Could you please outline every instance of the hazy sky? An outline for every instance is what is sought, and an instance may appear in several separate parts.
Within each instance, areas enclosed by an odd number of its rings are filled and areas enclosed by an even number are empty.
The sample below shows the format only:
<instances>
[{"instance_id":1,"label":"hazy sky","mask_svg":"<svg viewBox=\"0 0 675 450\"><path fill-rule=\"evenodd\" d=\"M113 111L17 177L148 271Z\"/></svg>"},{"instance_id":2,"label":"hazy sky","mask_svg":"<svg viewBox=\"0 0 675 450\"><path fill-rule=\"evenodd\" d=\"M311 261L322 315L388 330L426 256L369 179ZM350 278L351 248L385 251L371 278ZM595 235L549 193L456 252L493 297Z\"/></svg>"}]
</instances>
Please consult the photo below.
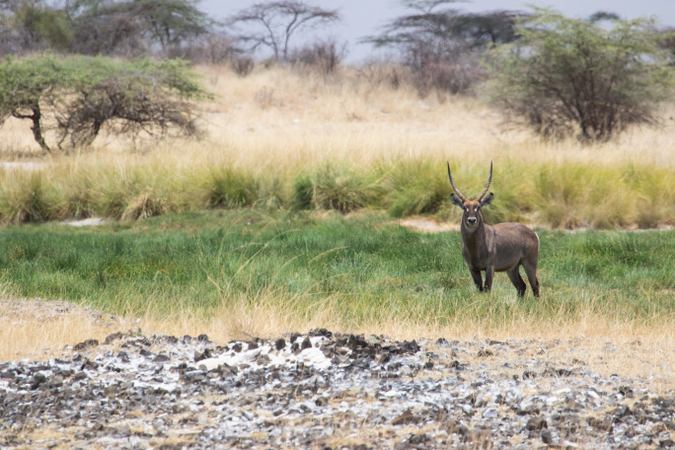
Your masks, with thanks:
<instances>
[{"instance_id":1,"label":"hazy sky","mask_svg":"<svg viewBox=\"0 0 675 450\"><path fill-rule=\"evenodd\" d=\"M542 1L504 0L475 0L471 2L456 3L455 7L461 10L475 12L494 10L527 10L527 4L553 7L566 15L574 17L586 17L599 10L614 12L626 20L644 16L655 16L662 26L675 26L675 0L554 0ZM364 59L373 52L369 44L357 44L359 38L377 33L379 27L391 19L400 15L405 11L397 0L306 0L309 4L331 9L338 9L343 17L343 23L333 26L321 31L320 36L333 36L348 43L349 60L354 62ZM198 7L215 18L221 19L251 5L259 0L202 0Z\"/></svg>"}]
</instances>

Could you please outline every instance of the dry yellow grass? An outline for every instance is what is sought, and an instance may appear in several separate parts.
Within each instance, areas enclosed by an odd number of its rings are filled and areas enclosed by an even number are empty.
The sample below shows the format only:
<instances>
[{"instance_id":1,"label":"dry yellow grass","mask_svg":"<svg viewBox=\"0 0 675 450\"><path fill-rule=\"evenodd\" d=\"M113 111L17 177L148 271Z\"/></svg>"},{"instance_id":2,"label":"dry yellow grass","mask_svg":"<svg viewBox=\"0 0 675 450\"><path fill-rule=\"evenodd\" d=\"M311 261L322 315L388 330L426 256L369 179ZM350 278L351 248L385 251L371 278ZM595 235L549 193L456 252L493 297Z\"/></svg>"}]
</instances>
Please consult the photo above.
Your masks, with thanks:
<instances>
[{"instance_id":1,"label":"dry yellow grass","mask_svg":"<svg viewBox=\"0 0 675 450\"><path fill-rule=\"evenodd\" d=\"M206 317L190 309L183 309L179 305L170 315L160 318L152 312L152 304L141 316L114 317L90 308L62 302L46 302L38 300L0 301L0 360L43 359L66 353L65 347L89 339L98 339L100 343L111 333L140 329L146 334L164 334L177 336L206 334L219 345L234 339L256 337L273 338L294 331L305 332L318 326L337 331L390 336L396 339L435 339L486 340L527 339L534 340L529 357L550 362L569 361L571 354L587 363L587 368L606 377L616 372L624 376L653 377L651 384L658 389L673 389L675 385L671 368L675 366L675 323L660 323L656 326L641 324L622 318L610 321L582 313L545 326L525 316L495 326L477 321L458 321L444 325L417 320L413 317L402 320L365 322L360 328L351 329L339 320L332 310L330 297L303 315L289 307L272 306L264 298L254 302L241 301L232 307L225 307Z\"/></svg>"},{"instance_id":2,"label":"dry yellow grass","mask_svg":"<svg viewBox=\"0 0 675 450\"><path fill-rule=\"evenodd\" d=\"M432 95L422 100L412 88L395 90L360 77L355 69L350 69L330 80L308 74L300 75L288 69L260 67L244 79L221 67L200 67L204 85L216 96L214 102L199 105L207 134L202 141L184 140L154 144L130 141L116 136L102 136L96 141L95 150L86 154L67 157L30 158L45 164L98 163L136 164L173 163L190 167L222 161L256 170L296 168L315 164L325 160L340 161L361 166L389 159L428 157L437 160L460 160L467 163L516 160L562 163L577 162L604 165L632 163L672 167L675 163L672 150L675 143L675 122L672 109L664 110L662 126L635 128L608 144L584 145L572 140L563 142L543 142L527 130L505 123L499 113L478 99ZM39 150L32 138L28 122L10 118L1 129L0 155L39 155Z\"/></svg>"}]
</instances>

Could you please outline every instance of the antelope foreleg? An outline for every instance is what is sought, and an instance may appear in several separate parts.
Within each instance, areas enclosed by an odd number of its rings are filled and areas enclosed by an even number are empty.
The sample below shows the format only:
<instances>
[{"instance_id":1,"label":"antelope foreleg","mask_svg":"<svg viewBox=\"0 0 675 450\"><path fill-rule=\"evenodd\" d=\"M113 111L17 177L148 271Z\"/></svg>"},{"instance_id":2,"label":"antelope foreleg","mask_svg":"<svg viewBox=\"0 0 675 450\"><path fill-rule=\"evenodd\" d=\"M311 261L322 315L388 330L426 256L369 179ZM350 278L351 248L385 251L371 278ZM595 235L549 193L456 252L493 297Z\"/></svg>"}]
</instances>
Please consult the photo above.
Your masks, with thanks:
<instances>
[{"instance_id":1,"label":"antelope foreleg","mask_svg":"<svg viewBox=\"0 0 675 450\"><path fill-rule=\"evenodd\" d=\"M484 286L485 291L491 291L491 289L494 277L494 266L488 265L487 269L486 267L486 271L485 288Z\"/></svg>"},{"instance_id":2,"label":"antelope foreleg","mask_svg":"<svg viewBox=\"0 0 675 450\"><path fill-rule=\"evenodd\" d=\"M481 272L480 270L472 269L470 269L474 282L481 293L482 291L483 293L483 284Z\"/></svg>"}]
</instances>

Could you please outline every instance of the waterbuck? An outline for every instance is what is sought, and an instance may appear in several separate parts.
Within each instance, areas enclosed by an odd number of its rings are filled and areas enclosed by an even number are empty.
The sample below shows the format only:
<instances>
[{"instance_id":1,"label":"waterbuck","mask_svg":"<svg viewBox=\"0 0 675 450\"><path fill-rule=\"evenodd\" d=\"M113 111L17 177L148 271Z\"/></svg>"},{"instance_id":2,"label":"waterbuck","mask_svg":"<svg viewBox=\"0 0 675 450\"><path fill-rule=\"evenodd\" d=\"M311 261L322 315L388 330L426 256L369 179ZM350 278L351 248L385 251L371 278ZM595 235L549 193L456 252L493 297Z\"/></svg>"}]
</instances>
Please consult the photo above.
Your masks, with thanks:
<instances>
[{"instance_id":1,"label":"waterbuck","mask_svg":"<svg viewBox=\"0 0 675 450\"><path fill-rule=\"evenodd\" d=\"M489 179L482 193L474 200L468 200L455 186L448 162L448 175L454 192L450 198L453 204L462 208L463 212L461 227L461 233L463 241L462 254L468 265L475 284L481 292L491 290L495 271L500 272L505 271L521 297L525 295L526 285L519 272L519 266L523 266L535 297L539 297L539 283L536 275L539 246L539 239L536 233L521 223L502 223L491 226L484 223L481 209L491 203L494 198L494 193L489 193L486 197L492 178L492 164L491 162ZM486 271L484 287L481 271Z\"/></svg>"}]
</instances>

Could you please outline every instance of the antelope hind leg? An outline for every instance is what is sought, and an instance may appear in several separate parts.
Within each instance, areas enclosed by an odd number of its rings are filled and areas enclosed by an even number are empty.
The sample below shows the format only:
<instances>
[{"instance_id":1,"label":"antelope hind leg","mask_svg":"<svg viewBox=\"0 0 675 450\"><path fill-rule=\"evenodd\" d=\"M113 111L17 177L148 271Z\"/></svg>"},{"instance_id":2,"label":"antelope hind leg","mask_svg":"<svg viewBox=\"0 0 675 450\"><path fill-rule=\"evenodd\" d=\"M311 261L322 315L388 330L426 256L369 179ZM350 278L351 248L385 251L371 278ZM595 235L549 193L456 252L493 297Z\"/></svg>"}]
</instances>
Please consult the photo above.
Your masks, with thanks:
<instances>
[{"instance_id":1,"label":"antelope hind leg","mask_svg":"<svg viewBox=\"0 0 675 450\"><path fill-rule=\"evenodd\" d=\"M535 297L539 297L539 284L538 279L536 275L536 266L534 267L523 266L525 270L528 280L532 288Z\"/></svg>"},{"instance_id":2,"label":"antelope hind leg","mask_svg":"<svg viewBox=\"0 0 675 450\"><path fill-rule=\"evenodd\" d=\"M519 265L515 265L517 266L507 271L507 275L508 275L512 283L516 288L520 297L523 297L526 291L526 285L519 272Z\"/></svg>"}]
</instances>

